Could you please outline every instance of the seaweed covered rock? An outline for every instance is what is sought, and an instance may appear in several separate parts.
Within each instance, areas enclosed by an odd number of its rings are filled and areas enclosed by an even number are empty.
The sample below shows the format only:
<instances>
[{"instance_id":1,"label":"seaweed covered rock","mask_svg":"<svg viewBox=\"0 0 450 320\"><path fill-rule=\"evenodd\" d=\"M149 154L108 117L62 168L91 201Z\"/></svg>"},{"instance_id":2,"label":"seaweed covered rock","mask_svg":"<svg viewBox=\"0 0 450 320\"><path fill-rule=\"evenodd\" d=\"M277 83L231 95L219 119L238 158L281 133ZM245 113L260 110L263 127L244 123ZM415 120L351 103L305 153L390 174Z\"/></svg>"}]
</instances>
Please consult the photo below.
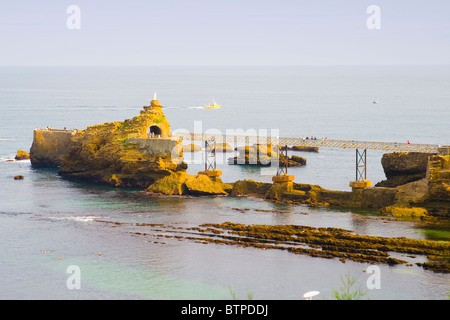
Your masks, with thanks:
<instances>
[{"instance_id":1,"label":"seaweed covered rock","mask_svg":"<svg viewBox=\"0 0 450 320\"><path fill-rule=\"evenodd\" d=\"M232 196L248 196L246 195L264 197L267 191L268 191L272 184L270 183L256 182L250 179L248 180L244 180L236 181L233 185L233 187L230 194Z\"/></svg>"}]
</instances>

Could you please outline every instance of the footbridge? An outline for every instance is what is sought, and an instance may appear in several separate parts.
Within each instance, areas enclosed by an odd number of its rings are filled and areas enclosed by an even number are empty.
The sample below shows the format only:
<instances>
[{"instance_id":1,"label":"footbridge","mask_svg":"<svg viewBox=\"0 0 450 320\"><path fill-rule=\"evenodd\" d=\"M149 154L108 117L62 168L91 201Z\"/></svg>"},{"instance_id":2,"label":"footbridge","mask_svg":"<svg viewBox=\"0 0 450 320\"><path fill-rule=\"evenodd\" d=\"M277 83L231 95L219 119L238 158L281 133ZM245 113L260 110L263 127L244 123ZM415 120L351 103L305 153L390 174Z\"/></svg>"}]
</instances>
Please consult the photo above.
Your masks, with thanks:
<instances>
[{"instance_id":1,"label":"footbridge","mask_svg":"<svg viewBox=\"0 0 450 320\"><path fill-rule=\"evenodd\" d=\"M352 188L358 188L371 186L371 182L367 180L366 162L367 158L367 150L382 150L388 152L418 152L436 154L443 152L448 152L449 147L441 147L435 144L421 144L406 142L402 143L396 142L361 141L351 140L320 139L264 136L237 135L200 133L178 132L172 132L173 137L180 138L186 141L200 141L204 143L205 149L205 169L204 173L210 176L217 176L222 175L220 171L216 170L216 159L215 152L217 143L228 143L232 144L239 143L250 146L254 144L278 146L279 151L282 146L285 146L284 150L287 152L287 146L314 147L321 147L349 149L354 149L356 157L356 180L349 183ZM295 178L287 173L287 163L284 167L277 162L277 175L273 177L273 182L282 182L291 181Z\"/></svg>"}]
</instances>

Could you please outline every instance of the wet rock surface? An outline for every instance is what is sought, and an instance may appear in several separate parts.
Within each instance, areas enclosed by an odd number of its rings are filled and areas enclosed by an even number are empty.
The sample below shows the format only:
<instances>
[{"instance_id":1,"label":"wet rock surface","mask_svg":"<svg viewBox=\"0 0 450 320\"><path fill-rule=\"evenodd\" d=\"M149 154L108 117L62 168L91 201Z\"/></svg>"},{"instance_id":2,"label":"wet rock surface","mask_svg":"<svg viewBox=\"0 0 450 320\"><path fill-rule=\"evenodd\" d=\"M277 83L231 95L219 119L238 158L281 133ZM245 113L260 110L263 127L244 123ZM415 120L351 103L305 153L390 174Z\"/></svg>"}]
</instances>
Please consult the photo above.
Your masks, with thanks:
<instances>
[{"instance_id":1,"label":"wet rock surface","mask_svg":"<svg viewBox=\"0 0 450 320\"><path fill-rule=\"evenodd\" d=\"M134 236L141 236L157 240L153 241L163 245L172 239L179 241L191 241L204 244L226 245L262 249L284 250L294 254L307 255L313 257L329 259L337 259L343 263L350 261L361 263L413 266L414 264L434 272L449 273L450 269L448 258L450 254L450 242L419 239L411 239L403 237L394 238L362 235L356 234L350 230L329 227L320 228L298 225L249 225L229 222L219 223L207 223L190 227L174 226L161 224L113 222L102 220L95 220L100 223L108 223L115 227L134 225L142 230L129 233ZM417 262L416 256L424 256L428 258L427 262ZM243 208L234 208L239 211L248 212Z\"/></svg>"}]
</instances>

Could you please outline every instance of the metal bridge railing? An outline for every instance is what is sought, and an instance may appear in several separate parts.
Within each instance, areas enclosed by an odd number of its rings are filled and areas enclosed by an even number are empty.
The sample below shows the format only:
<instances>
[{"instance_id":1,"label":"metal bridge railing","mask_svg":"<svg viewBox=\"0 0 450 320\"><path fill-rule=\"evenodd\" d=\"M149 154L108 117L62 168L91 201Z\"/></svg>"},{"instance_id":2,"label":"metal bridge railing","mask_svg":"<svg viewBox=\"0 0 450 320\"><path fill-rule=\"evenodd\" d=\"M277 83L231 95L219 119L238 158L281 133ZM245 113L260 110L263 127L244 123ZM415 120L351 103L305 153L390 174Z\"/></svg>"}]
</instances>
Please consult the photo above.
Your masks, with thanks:
<instances>
[{"instance_id":1,"label":"metal bridge railing","mask_svg":"<svg viewBox=\"0 0 450 320\"><path fill-rule=\"evenodd\" d=\"M220 134L194 133L173 132L171 136L193 141L214 141L218 143L234 143L257 144L271 144L316 147L325 147L349 149L363 149L403 152L414 152L437 153L438 151L439 145L431 144L419 144L391 142L362 141L348 140L319 139L315 140L300 138L279 137L261 136L232 135Z\"/></svg>"}]
</instances>

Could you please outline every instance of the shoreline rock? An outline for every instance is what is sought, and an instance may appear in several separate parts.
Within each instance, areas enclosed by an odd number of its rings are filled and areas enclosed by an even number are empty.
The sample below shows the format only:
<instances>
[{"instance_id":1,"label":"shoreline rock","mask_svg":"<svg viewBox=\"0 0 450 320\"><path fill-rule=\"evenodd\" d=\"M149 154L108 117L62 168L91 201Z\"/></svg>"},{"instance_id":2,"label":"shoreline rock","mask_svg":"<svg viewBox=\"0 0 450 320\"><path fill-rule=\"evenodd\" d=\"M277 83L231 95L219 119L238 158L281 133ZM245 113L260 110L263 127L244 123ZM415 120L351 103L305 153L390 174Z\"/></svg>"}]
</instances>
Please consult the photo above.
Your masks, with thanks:
<instances>
[{"instance_id":1,"label":"shoreline rock","mask_svg":"<svg viewBox=\"0 0 450 320\"><path fill-rule=\"evenodd\" d=\"M376 186L383 187L390 187L394 188L398 186L425 178L428 165L428 159L430 155L429 153L411 152L407 153L403 152L395 152L393 153L387 153L382 156L381 163L387 179L376 184Z\"/></svg>"},{"instance_id":2,"label":"shoreline rock","mask_svg":"<svg viewBox=\"0 0 450 320\"><path fill-rule=\"evenodd\" d=\"M29 160L30 158L30 154L27 152L22 150L18 150L16 156L15 155L15 160L21 161L22 160Z\"/></svg>"}]
</instances>

